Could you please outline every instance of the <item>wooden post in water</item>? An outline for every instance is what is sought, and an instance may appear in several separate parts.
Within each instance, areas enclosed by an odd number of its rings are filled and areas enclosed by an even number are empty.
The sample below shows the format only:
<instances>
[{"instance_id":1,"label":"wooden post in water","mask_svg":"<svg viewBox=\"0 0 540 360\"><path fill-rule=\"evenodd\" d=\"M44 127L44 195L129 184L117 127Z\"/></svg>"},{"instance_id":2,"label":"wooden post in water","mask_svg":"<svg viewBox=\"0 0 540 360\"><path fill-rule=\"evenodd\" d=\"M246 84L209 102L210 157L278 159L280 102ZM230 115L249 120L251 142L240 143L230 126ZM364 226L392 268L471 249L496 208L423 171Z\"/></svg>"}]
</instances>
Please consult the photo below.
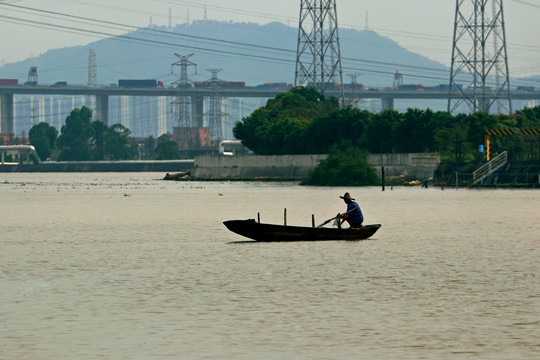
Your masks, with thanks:
<instances>
[{"instance_id":1,"label":"wooden post in water","mask_svg":"<svg viewBox=\"0 0 540 360\"><path fill-rule=\"evenodd\" d=\"M285 207L284 212L284 224L286 227L287 223L287 211Z\"/></svg>"},{"instance_id":2,"label":"wooden post in water","mask_svg":"<svg viewBox=\"0 0 540 360\"><path fill-rule=\"evenodd\" d=\"M381 167L381 171L382 185L382 191L385 191L385 176L384 167L385 166Z\"/></svg>"}]
</instances>

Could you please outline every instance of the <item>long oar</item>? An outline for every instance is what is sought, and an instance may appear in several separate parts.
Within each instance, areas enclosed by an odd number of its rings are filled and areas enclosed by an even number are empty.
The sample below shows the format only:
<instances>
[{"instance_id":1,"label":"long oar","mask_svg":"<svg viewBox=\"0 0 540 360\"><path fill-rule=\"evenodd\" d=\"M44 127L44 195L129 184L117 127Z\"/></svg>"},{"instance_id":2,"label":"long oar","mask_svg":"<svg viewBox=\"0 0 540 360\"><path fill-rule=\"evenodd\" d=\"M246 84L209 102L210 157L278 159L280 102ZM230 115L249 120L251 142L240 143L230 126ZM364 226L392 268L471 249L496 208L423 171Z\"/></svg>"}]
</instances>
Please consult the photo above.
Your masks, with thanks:
<instances>
[{"instance_id":1,"label":"long oar","mask_svg":"<svg viewBox=\"0 0 540 360\"><path fill-rule=\"evenodd\" d=\"M316 227L318 228L323 226L336 219L337 218L354 210L355 209L352 209L342 214L339 214L339 213L335 216L325 221Z\"/></svg>"},{"instance_id":2,"label":"long oar","mask_svg":"<svg viewBox=\"0 0 540 360\"><path fill-rule=\"evenodd\" d=\"M332 221L341 216L341 214L337 214L337 215L325 221L316 227L318 228L323 226L327 224Z\"/></svg>"}]
</instances>

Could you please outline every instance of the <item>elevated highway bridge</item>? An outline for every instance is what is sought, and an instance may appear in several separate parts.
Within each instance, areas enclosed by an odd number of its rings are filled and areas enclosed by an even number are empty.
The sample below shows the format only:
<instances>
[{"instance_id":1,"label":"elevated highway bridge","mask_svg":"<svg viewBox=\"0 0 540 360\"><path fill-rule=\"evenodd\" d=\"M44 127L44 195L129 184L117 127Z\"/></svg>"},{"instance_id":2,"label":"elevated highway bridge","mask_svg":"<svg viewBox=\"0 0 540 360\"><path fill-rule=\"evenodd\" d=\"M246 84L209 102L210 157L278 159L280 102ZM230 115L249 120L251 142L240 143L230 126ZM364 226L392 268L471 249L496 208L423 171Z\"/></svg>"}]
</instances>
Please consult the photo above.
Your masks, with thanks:
<instances>
[{"instance_id":1,"label":"elevated highway bridge","mask_svg":"<svg viewBox=\"0 0 540 360\"><path fill-rule=\"evenodd\" d=\"M13 133L13 95L78 96L96 96L96 117L108 125L109 96L142 96L175 97L189 96L192 100L192 113L194 119L199 119L195 126L202 126L203 103L205 97L219 96L233 98L271 98L290 89L267 89L254 87L232 88L191 88L187 89L175 88L138 88L116 87L56 86L38 86L14 85L10 86L0 86L0 132L7 133ZM394 99L444 100L448 100L450 95L448 90L431 89L427 90L417 90L345 89L345 98L372 99L382 99L382 110L393 109ZM540 91L514 91L510 94L513 100L540 100ZM326 95L334 95L331 90ZM339 92L335 90L335 95L339 97Z\"/></svg>"}]
</instances>

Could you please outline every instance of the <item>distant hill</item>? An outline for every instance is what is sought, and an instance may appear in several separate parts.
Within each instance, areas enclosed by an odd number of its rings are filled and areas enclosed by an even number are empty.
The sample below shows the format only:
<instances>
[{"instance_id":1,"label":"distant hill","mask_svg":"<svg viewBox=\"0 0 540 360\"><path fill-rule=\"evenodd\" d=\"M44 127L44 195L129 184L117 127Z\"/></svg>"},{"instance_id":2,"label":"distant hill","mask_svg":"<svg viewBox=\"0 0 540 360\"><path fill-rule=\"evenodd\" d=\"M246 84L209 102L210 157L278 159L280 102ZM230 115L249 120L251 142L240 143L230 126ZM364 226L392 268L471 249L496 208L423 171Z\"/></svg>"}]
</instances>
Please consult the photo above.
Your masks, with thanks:
<instances>
[{"instance_id":1,"label":"distant hill","mask_svg":"<svg viewBox=\"0 0 540 360\"><path fill-rule=\"evenodd\" d=\"M164 27L154 27L150 30L144 29L118 37L100 40L87 45L52 50L33 58L0 67L0 78L17 78L21 84L27 79L28 68L38 66L39 84L51 84L57 81L66 81L70 84L87 84L89 48L95 49L97 64L97 82L101 85L117 83L118 79L157 79L169 84L178 79L179 68L175 75L171 75L171 64L178 60L174 53L182 55L194 54L189 60L197 64L197 74L194 67L189 68L190 78L195 81L204 81L212 76L206 69L222 69L218 75L220 79L231 81L245 81L249 86L269 82L294 82L298 29L277 22L261 25L252 23L208 22L199 21L192 24L180 24L174 30L175 35L168 33ZM447 82L448 67L402 48L395 42L372 31L361 31L349 29L340 29L340 39L344 79L345 84L351 81L348 74L359 73L358 82L377 87L392 86L394 72L398 69L404 76L404 83L423 84L427 86ZM241 44L255 44L260 47L246 47ZM221 39L229 42L213 41L209 39ZM280 51L268 48L284 49Z\"/></svg>"}]
</instances>

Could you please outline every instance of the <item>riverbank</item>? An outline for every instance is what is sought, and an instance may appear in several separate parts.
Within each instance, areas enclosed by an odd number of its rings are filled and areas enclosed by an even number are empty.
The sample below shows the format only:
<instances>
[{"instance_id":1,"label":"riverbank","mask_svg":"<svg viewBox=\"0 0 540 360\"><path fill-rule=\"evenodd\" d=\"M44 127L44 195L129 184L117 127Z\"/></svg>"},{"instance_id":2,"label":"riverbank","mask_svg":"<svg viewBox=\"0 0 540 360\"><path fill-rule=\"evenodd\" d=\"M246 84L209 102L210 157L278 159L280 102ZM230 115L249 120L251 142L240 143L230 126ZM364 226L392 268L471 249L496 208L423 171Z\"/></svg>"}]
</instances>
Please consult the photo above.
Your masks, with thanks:
<instances>
[{"instance_id":1,"label":"riverbank","mask_svg":"<svg viewBox=\"0 0 540 360\"><path fill-rule=\"evenodd\" d=\"M157 160L155 161L86 161L60 162L48 161L35 164L8 164L0 165L0 173L19 172L25 172L29 173L40 172L134 172L179 172L189 170L193 167L194 160Z\"/></svg>"},{"instance_id":2,"label":"riverbank","mask_svg":"<svg viewBox=\"0 0 540 360\"><path fill-rule=\"evenodd\" d=\"M311 170L316 168L319 163L327 158L327 155L314 154L310 155L234 156L203 156L195 157L193 168L188 176L179 178L179 180L214 181L299 181L306 178ZM437 155L429 154L370 154L367 161L376 169L378 176L382 176L383 170L385 176L401 177L407 181L431 179L440 159Z\"/></svg>"},{"instance_id":3,"label":"riverbank","mask_svg":"<svg viewBox=\"0 0 540 360\"><path fill-rule=\"evenodd\" d=\"M510 161L501 168L481 181L476 184L472 184L473 180L473 172L485 163L483 162L470 162L466 163L444 162L440 163L434 174L432 186L456 187L493 188L540 188L540 161L535 160L533 161Z\"/></svg>"}]
</instances>

